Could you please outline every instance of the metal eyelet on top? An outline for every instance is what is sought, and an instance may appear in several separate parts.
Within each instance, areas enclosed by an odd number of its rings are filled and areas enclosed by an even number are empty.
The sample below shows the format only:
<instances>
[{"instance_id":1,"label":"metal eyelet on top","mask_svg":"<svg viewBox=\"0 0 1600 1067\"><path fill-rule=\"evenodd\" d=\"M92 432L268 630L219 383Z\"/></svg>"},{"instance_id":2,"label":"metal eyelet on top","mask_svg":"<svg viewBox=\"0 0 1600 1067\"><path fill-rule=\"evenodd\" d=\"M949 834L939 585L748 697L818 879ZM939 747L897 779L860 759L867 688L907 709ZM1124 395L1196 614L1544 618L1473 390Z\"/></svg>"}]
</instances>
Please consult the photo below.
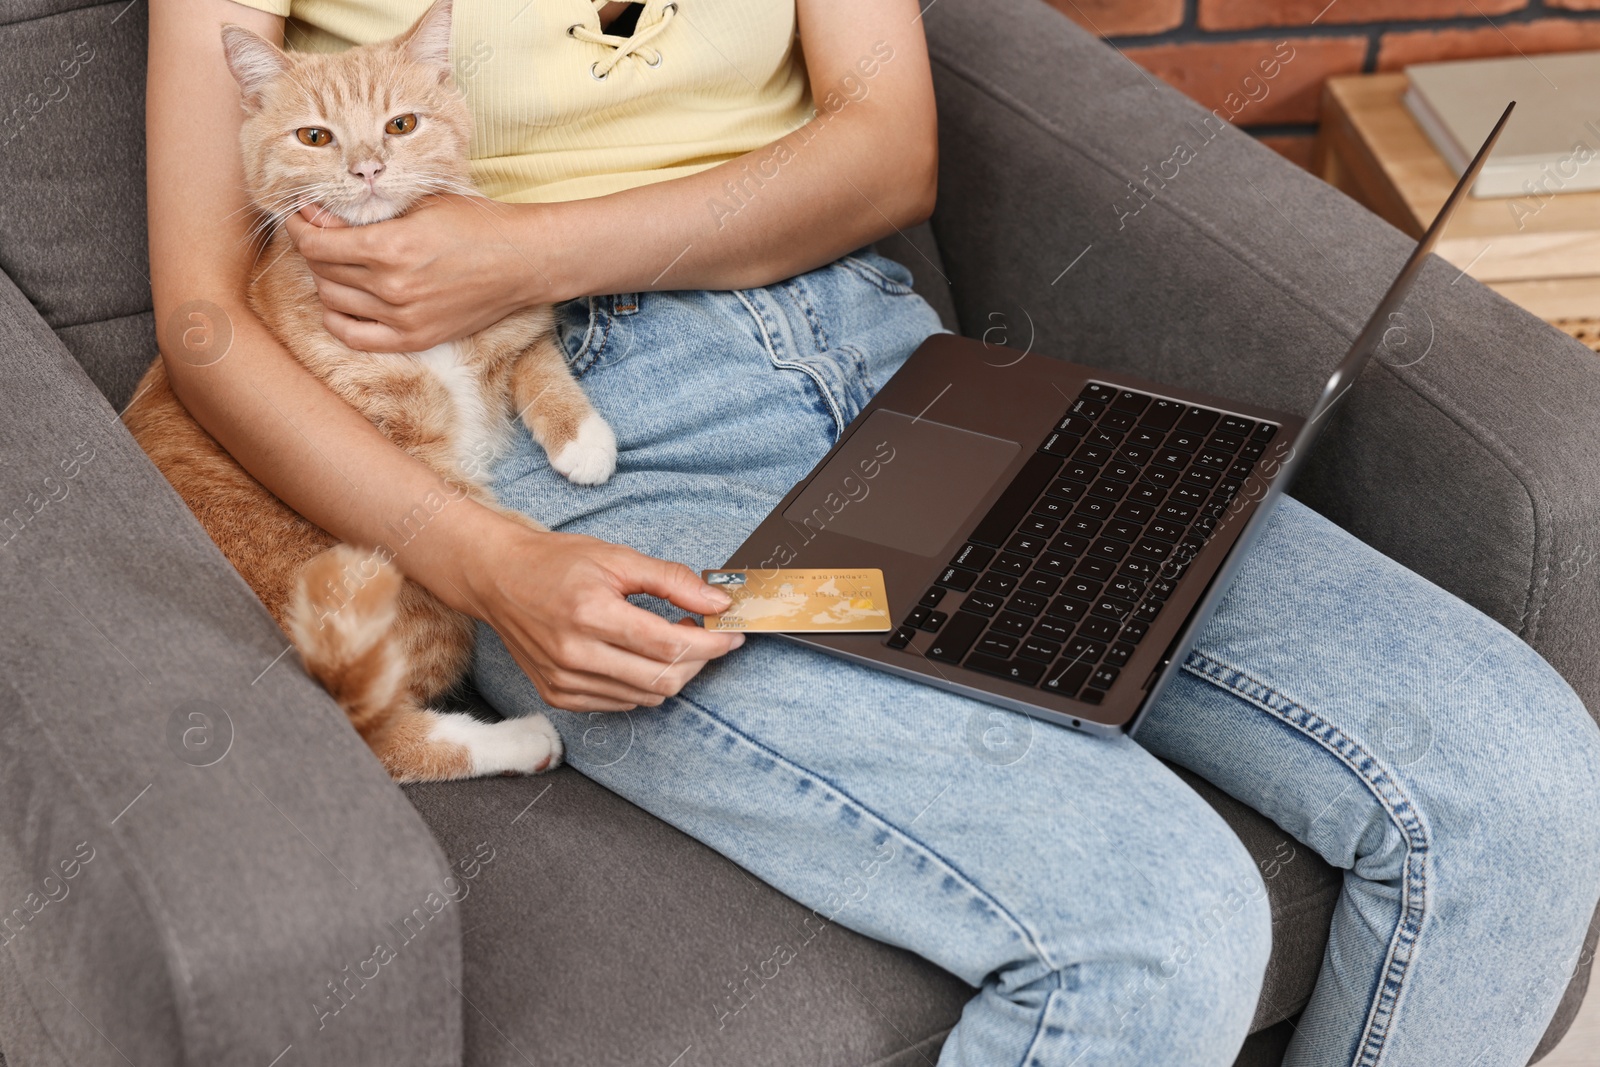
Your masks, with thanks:
<instances>
[{"instance_id":1,"label":"metal eyelet on top","mask_svg":"<svg viewBox=\"0 0 1600 1067\"><path fill-rule=\"evenodd\" d=\"M601 74L597 72L598 61L591 63L590 72L592 78L597 81L603 81L609 76L609 72L606 74Z\"/></svg>"},{"instance_id":2,"label":"metal eyelet on top","mask_svg":"<svg viewBox=\"0 0 1600 1067\"><path fill-rule=\"evenodd\" d=\"M575 38L575 30L581 26L581 24L572 24L566 29L566 36Z\"/></svg>"},{"instance_id":3,"label":"metal eyelet on top","mask_svg":"<svg viewBox=\"0 0 1600 1067\"><path fill-rule=\"evenodd\" d=\"M653 69L661 66L664 59L663 53L658 50L655 51L656 58L654 62L645 61L646 66Z\"/></svg>"}]
</instances>

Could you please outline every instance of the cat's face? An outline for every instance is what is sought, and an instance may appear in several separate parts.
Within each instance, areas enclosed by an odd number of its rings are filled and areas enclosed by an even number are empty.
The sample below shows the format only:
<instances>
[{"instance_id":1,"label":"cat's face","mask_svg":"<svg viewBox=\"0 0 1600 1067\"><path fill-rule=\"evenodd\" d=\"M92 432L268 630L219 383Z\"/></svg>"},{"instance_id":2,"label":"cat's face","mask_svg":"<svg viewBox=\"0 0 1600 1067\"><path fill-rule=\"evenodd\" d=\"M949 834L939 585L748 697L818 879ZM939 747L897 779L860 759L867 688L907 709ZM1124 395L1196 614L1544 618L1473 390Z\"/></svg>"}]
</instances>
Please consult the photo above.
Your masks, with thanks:
<instances>
[{"instance_id":1,"label":"cat's face","mask_svg":"<svg viewBox=\"0 0 1600 1067\"><path fill-rule=\"evenodd\" d=\"M396 39L335 54L285 53L250 31L231 25L224 27L223 42L228 64L241 88L246 117L241 138L247 187L258 208L275 221L313 202L353 224L371 223L399 215L430 192L471 192L466 170L471 114L451 82L449 60L450 2L438 0L408 32Z\"/></svg>"}]
</instances>

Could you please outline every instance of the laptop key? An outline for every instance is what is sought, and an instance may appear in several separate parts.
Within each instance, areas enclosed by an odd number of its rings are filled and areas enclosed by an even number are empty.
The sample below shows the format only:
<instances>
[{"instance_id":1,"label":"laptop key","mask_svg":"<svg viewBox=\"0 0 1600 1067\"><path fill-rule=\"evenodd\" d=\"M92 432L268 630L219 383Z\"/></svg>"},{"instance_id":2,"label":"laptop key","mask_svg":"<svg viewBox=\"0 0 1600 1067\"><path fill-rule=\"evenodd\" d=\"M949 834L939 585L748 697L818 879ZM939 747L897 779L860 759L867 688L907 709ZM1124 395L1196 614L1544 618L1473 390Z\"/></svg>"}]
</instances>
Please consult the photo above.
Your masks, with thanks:
<instances>
[{"instance_id":1,"label":"laptop key","mask_svg":"<svg viewBox=\"0 0 1600 1067\"><path fill-rule=\"evenodd\" d=\"M1018 529L1019 533L1033 534L1047 539L1054 535L1059 526L1059 522L1036 516L1029 516L1023 520Z\"/></svg>"},{"instance_id":2,"label":"laptop key","mask_svg":"<svg viewBox=\"0 0 1600 1067\"><path fill-rule=\"evenodd\" d=\"M1074 402L1070 409L1070 413L1082 415L1092 420L1098 418L1105 409L1105 404L1088 399L1081 398Z\"/></svg>"},{"instance_id":3,"label":"laptop key","mask_svg":"<svg viewBox=\"0 0 1600 1067\"><path fill-rule=\"evenodd\" d=\"M1116 570L1116 564L1108 559L1098 558L1086 558L1080 562L1075 574L1103 583L1113 576Z\"/></svg>"},{"instance_id":4,"label":"laptop key","mask_svg":"<svg viewBox=\"0 0 1600 1067\"><path fill-rule=\"evenodd\" d=\"M974 612L986 617L991 617L999 611L1003 604L1002 598L990 593L973 592L966 597L961 606L962 611Z\"/></svg>"},{"instance_id":5,"label":"laptop key","mask_svg":"<svg viewBox=\"0 0 1600 1067\"><path fill-rule=\"evenodd\" d=\"M1170 430L1183 414L1186 405L1176 401L1157 399L1141 414L1141 424L1162 431Z\"/></svg>"},{"instance_id":6,"label":"laptop key","mask_svg":"<svg viewBox=\"0 0 1600 1067\"><path fill-rule=\"evenodd\" d=\"M1141 621L1134 621L1126 624L1119 635L1119 639L1132 644L1136 644L1143 639L1148 630L1148 624Z\"/></svg>"},{"instance_id":7,"label":"laptop key","mask_svg":"<svg viewBox=\"0 0 1600 1067\"><path fill-rule=\"evenodd\" d=\"M1136 447L1153 449L1160 446L1165 439L1165 433L1155 428L1144 426L1139 426L1129 432L1125 440L1125 447Z\"/></svg>"},{"instance_id":8,"label":"laptop key","mask_svg":"<svg viewBox=\"0 0 1600 1067\"><path fill-rule=\"evenodd\" d=\"M1063 578L1070 574L1076 562L1074 558L1048 552L1035 563L1035 574L1043 573L1057 577Z\"/></svg>"},{"instance_id":9,"label":"laptop key","mask_svg":"<svg viewBox=\"0 0 1600 1067\"><path fill-rule=\"evenodd\" d=\"M1146 601L1138 606L1135 610L1134 615L1135 620L1141 622L1152 622L1159 615L1164 603L1160 601Z\"/></svg>"},{"instance_id":10,"label":"laptop key","mask_svg":"<svg viewBox=\"0 0 1600 1067\"><path fill-rule=\"evenodd\" d=\"M1118 519L1141 524L1148 522L1154 514L1154 505L1131 501L1123 504L1116 510L1115 514Z\"/></svg>"},{"instance_id":11,"label":"laptop key","mask_svg":"<svg viewBox=\"0 0 1600 1067\"><path fill-rule=\"evenodd\" d=\"M1074 502L1047 497L1038 501L1033 508L1033 514L1051 520L1065 519L1072 509Z\"/></svg>"},{"instance_id":12,"label":"laptop key","mask_svg":"<svg viewBox=\"0 0 1600 1067\"><path fill-rule=\"evenodd\" d=\"M1269 423L1260 423L1251 435L1252 441L1259 443L1263 445L1271 440L1279 427Z\"/></svg>"},{"instance_id":13,"label":"laptop key","mask_svg":"<svg viewBox=\"0 0 1600 1067\"><path fill-rule=\"evenodd\" d=\"M1103 642L1108 642L1115 638L1120 630L1117 623L1106 620L1091 618L1082 624L1079 631L1080 636Z\"/></svg>"},{"instance_id":14,"label":"laptop key","mask_svg":"<svg viewBox=\"0 0 1600 1067\"><path fill-rule=\"evenodd\" d=\"M1166 490L1146 482L1142 482L1135 485L1126 498L1128 501L1149 505L1153 507L1160 505L1166 497Z\"/></svg>"},{"instance_id":15,"label":"laptop key","mask_svg":"<svg viewBox=\"0 0 1600 1067\"><path fill-rule=\"evenodd\" d=\"M1007 574L990 571L983 576L977 583L978 591L1003 596L1009 595L1016 587L1019 578Z\"/></svg>"},{"instance_id":16,"label":"laptop key","mask_svg":"<svg viewBox=\"0 0 1600 1067\"><path fill-rule=\"evenodd\" d=\"M1035 685L1043 675L1046 664L1024 660L1005 660L979 653L974 653L969 656L964 664L968 668L1030 686Z\"/></svg>"},{"instance_id":17,"label":"laptop key","mask_svg":"<svg viewBox=\"0 0 1600 1067\"><path fill-rule=\"evenodd\" d=\"M1100 428L1120 432L1124 432L1133 428L1137 421L1136 415L1113 408L1102 415L1097 424Z\"/></svg>"},{"instance_id":18,"label":"laptop key","mask_svg":"<svg viewBox=\"0 0 1600 1067\"><path fill-rule=\"evenodd\" d=\"M1194 460L1197 465L1218 470L1225 470L1232 465L1232 456L1225 452L1208 448L1197 455Z\"/></svg>"},{"instance_id":19,"label":"laptop key","mask_svg":"<svg viewBox=\"0 0 1600 1067\"><path fill-rule=\"evenodd\" d=\"M1074 461L1069 461L1058 474L1061 479L1084 483L1090 482L1097 478L1099 473L1098 466Z\"/></svg>"},{"instance_id":20,"label":"laptop key","mask_svg":"<svg viewBox=\"0 0 1600 1067\"><path fill-rule=\"evenodd\" d=\"M1206 444L1207 448L1231 453L1237 453L1244 442L1243 438L1228 433L1218 432L1211 435Z\"/></svg>"},{"instance_id":21,"label":"laptop key","mask_svg":"<svg viewBox=\"0 0 1600 1067\"><path fill-rule=\"evenodd\" d=\"M1104 662L1108 666L1115 667L1119 669L1126 665L1128 659L1135 650L1135 647L1124 642L1116 642L1106 653Z\"/></svg>"},{"instance_id":22,"label":"laptop key","mask_svg":"<svg viewBox=\"0 0 1600 1067\"><path fill-rule=\"evenodd\" d=\"M998 572L1018 576L1024 574L1031 566L1031 561L1029 557L1003 551L993 562L990 569L991 574Z\"/></svg>"},{"instance_id":23,"label":"laptop key","mask_svg":"<svg viewBox=\"0 0 1600 1067\"><path fill-rule=\"evenodd\" d=\"M1158 515L1161 519L1178 524L1186 525L1193 519L1197 510L1195 506L1182 502L1169 502L1161 507L1158 511Z\"/></svg>"},{"instance_id":24,"label":"laptop key","mask_svg":"<svg viewBox=\"0 0 1600 1067\"><path fill-rule=\"evenodd\" d=\"M1142 476L1147 482L1167 490L1179 482L1179 470L1162 466L1153 465L1143 471Z\"/></svg>"},{"instance_id":25,"label":"laptop key","mask_svg":"<svg viewBox=\"0 0 1600 1067\"><path fill-rule=\"evenodd\" d=\"M1152 398L1145 394L1130 390L1121 390L1113 401L1111 405L1114 410L1128 411L1136 414L1142 412L1151 402Z\"/></svg>"},{"instance_id":26,"label":"laptop key","mask_svg":"<svg viewBox=\"0 0 1600 1067\"><path fill-rule=\"evenodd\" d=\"M1044 690L1070 697L1076 694L1093 671L1089 664L1077 664L1068 662L1057 664L1049 670L1041 686Z\"/></svg>"},{"instance_id":27,"label":"laptop key","mask_svg":"<svg viewBox=\"0 0 1600 1067\"><path fill-rule=\"evenodd\" d=\"M1205 434L1180 429L1169 436L1163 445L1166 449L1192 453L1203 447Z\"/></svg>"},{"instance_id":28,"label":"laptop key","mask_svg":"<svg viewBox=\"0 0 1600 1067\"><path fill-rule=\"evenodd\" d=\"M1141 579L1131 576L1119 576L1106 586L1104 592L1106 596L1132 602L1137 601L1142 597L1145 591L1145 583Z\"/></svg>"},{"instance_id":29,"label":"laptop key","mask_svg":"<svg viewBox=\"0 0 1600 1067\"><path fill-rule=\"evenodd\" d=\"M1088 490L1086 483L1062 479L1053 483L1047 491L1047 497L1070 503L1077 501Z\"/></svg>"},{"instance_id":30,"label":"laptop key","mask_svg":"<svg viewBox=\"0 0 1600 1067\"><path fill-rule=\"evenodd\" d=\"M1013 636L991 632L982 637L978 642L974 652L1002 659L1008 658L1015 652L1020 640Z\"/></svg>"},{"instance_id":31,"label":"laptop key","mask_svg":"<svg viewBox=\"0 0 1600 1067\"><path fill-rule=\"evenodd\" d=\"M1032 627L1033 619L1024 615L1013 613L1008 611L998 616L992 624L994 631L1019 637L1026 635Z\"/></svg>"},{"instance_id":32,"label":"laptop key","mask_svg":"<svg viewBox=\"0 0 1600 1067\"><path fill-rule=\"evenodd\" d=\"M1019 593L1028 593L1040 595L1047 598L1055 595L1060 587L1063 576L1055 576L1035 570L1024 577L1019 589Z\"/></svg>"},{"instance_id":33,"label":"laptop key","mask_svg":"<svg viewBox=\"0 0 1600 1067\"><path fill-rule=\"evenodd\" d=\"M1143 529L1146 537L1173 543L1177 542L1183 535L1185 527L1159 518Z\"/></svg>"},{"instance_id":34,"label":"laptop key","mask_svg":"<svg viewBox=\"0 0 1600 1067\"><path fill-rule=\"evenodd\" d=\"M1063 657L1065 661L1088 664L1096 663L1105 651L1107 646L1102 642L1082 637L1078 637L1067 643Z\"/></svg>"},{"instance_id":35,"label":"laptop key","mask_svg":"<svg viewBox=\"0 0 1600 1067\"><path fill-rule=\"evenodd\" d=\"M1120 621L1129 617L1135 606L1130 602L1123 601L1109 597L1103 596L1095 603L1091 613L1095 616L1112 620Z\"/></svg>"},{"instance_id":36,"label":"laptop key","mask_svg":"<svg viewBox=\"0 0 1600 1067\"><path fill-rule=\"evenodd\" d=\"M1086 577L1075 576L1066 581L1062 590L1062 595L1086 600L1091 600L1098 596L1103 587L1102 583ZM1083 609L1087 610L1087 603Z\"/></svg>"},{"instance_id":37,"label":"laptop key","mask_svg":"<svg viewBox=\"0 0 1600 1067\"><path fill-rule=\"evenodd\" d=\"M1061 461L1056 457L1043 453L1034 453L1029 459L969 536L968 541L997 548L1011 535L1018 523L1031 509L1033 504L1061 468Z\"/></svg>"},{"instance_id":38,"label":"laptop key","mask_svg":"<svg viewBox=\"0 0 1600 1067\"><path fill-rule=\"evenodd\" d=\"M945 595L946 590L938 587L932 587L923 595L919 602L920 606L931 608L936 607Z\"/></svg>"},{"instance_id":39,"label":"laptop key","mask_svg":"<svg viewBox=\"0 0 1600 1067\"><path fill-rule=\"evenodd\" d=\"M1063 417L1055 429L1057 433L1080 437L1084 436L1094 424L1090 419L1082 416L1069 414Z\"/></svg>"},{"instance_id":40,"label":"laptop key","mask_svg":"<svg viewBox=\"0 0 1600 1067\"><path fill-rule=\"evenodd\" d=\"M963 546L950 561L950 566L971 570L980 571L986 567L994 555L994 550L969 543Z\"/></svg>"},{"instance_id":41,"label":"laptop key","mask_svg":"<svg viewBox=\"0 0 1600 1067\"><path fill-rule=\"evenodd\" d=\"M1124 542L1131 543L1139 539L1142 527L1139 523L1115 518L1106 524L1102 532L1104 537Z\"/></svg>"},{"instance_id":42,"label":"laptop key","mask_svg":"<svg viewBox=\"0 0 1600 1067\"><path fill-rule=\"evenodd\" d=\"M1108 666L1102 666L1093 672L1088 682L1089 688L1104 690L1109 689L1114 683L1120 672L1119 668Z\"/></svg>"},{"instance_id":43,"label":"laptop key","mask_svg":"<svg viewBox=\"0 0 1600 1067\"><path fill-rule=\"evenodd\" d=\"M1092 401L1100 403L1108 403L1115 399L1118 391L1115 387L1099 383L1088 383L1081 393L1079 399Z\"/></svg>"},{"instance_id":44,"label":"laptop key","mask_svg":"<svg viewBox=\"0 0 1600 1067\"><path fill-rule=\"evenodd\" d=\"M930 609L919 606L910 611L905 620L905 625L920 629L923 623L928 617Z\"/></svg>"},{"instance_id":45,"label":"laptop key","mask_svg":"<svg viewBox=\"0 0 1600 1067\"><path fill-rule=\"evenodd\" d=\"M1162 565L1138 556L1131 556L1123 562L1119 572L1122 576L1135 578L1144 581L1150 580L1159 575Z\"/></svg>"},{"instance_id":46,"label":"laptop key","mask_svg":"<svg viewBox=\"0 0 1600 1067\"><path fill-rule=\"evenodd\" d=\"M1142 465L1118 458L1107 464L1102 473L1103 477L1109 479L1127 483L1131 483L1137 479Z\"/></svg>"},{"instance_id":47,"label":"laptop key","mask_svg":"<svg viewBox=\"0 0 1600 1067\"><path fill-rule=\"evenodd\" d=\"M963 592L970 589L977 575L968 571L948 566L936 580L936 584L950 589Z\"/></svg>"},{"instance_id":48,"label":"laptop key","mask_svg":"<svg viewBox=\"0 0 1600 1067\"><path fill-rule=\"evenodd\" d=\"M1094 543L1089 550L1089 555L1093 558L1115 561L1121 560L1129 547L1123 543L1103 538Z\"/></svg>"},{"instance_id":49,"label":"laptop key","mask_svg":"<svg viewBox=\"0 0 1600 1067\"><path fill-rule=\"evenodd\" d=\"M1091 496L1097 496L1113 501L1119 501L1129 488L1127 484L1106 479L1103 479L1091 485L1089 492Z\"/></svg>"},{"instance_id":50,"label":"laptop key","mask_svg":"<svg viewBox=\"0 0 1600 1067\"><path fill-rule=\"evenodd\" d=\"M1192 483L1179 485L1173 492L1172 497L1173 502L1187 503L1199 506L1209 499L1209 492L1205 486Z\"/></svg>"},{"instance_id":51,"label":"laptop key","mask_svg":"<svg viewBox=\"0 0 1600 1067\"><path fill-rule=\"evenodd\" d=\"M1105 695L1104 691L1091 688L1086 688L1075 697L1080 702L1092 705L1099 705L1103 700Z\"/></svg>"},{"instance_id":52,"label":"laptop key","mask_svg":"<svg viewBox=\"0 0 1600 1067\"><path fill-rule=\"evenodd\" d=\"M1098 467L1114 457L1115 445L1111 443L1090 443L1082 444L1071 457L1078 462L1092 465Z\"/></svg>"},{"instance_id":53,"label":"laptop key","mask_svg":"<svg viewBox=\"0 0 1600 1067\"><path fill-rule=\"evenodd\" d=\"M1076 557L1082 554L1091 542L1089 538L1075 533L1061 532L1048 543L1048 550L1063 555Z\"/></svg>"},{"instance_id":54,"label":"laptop key","mask_svg":"<svg viewBox=\"0 0 1600 1067\"><path fill-rule=\"evenodd\" d=\"M1026 556L1031 558L1036 556L1043 551L1046 539L1034 534L1018 533L1009 540L1005 547L1007 552Z\"/></svg>"},{"instance_id":55,"label":"laptop key","mask_svg":"<svg viewBox=\"0 0 1600 1067\"><path fill-rule=\"evenodd\" d=\"M1081 437L1054 431L1045 440L1040 446L1039 451L1052 456L1063 458L1071 457L1081 443Z\"/></svg>"},{"instance_id":56,"label":"laptop key","mask_svg":"<svg viewBox=\"0 0 1600 1067\"><path fill-rule=\"evenodd\" d=\"M1049 616L1069 622L1076 622L1086 617L1091 605L1086 601L1066 596L1059 596L1053 601L1047 610Z\"/></svg>"},{"instance_id":57,"label":"laptop key","mask_svg":"<svg viewBox=\"0 0 1600 1067\"><path fill-rule=\"evenodd\" d=\"M1167 558L1173 548L1171 544L1147 538L1135 545L1131 551L1135 555L1151 560L1158 563Z\"/></svg>"},{"instance_id":58,"label":"laptop key","mask_svg":"<svg viewBox=\"0 0 1600 1067\"><path fill-rule=\"evenodd\" d=\"M1189 431L1203 435L1209 433L1217 423L1219 416L1218 412L1198 406L1189 406L1177 425L1178 430Z\"/></svg>"},{"instance_id":59,"label":"laptop key","mask_svg":"<svg viewBox=\"0 0 1600 1067\"><path fill-rule=\"evenodd\" d=\"M1114 449L1120 446L1122 441L1122 433L1106 428L1105 423L1105 418L1102 418L1096 428L1085 436L1085 441L1095 445L1108 447Z\"/></svg>"},{"instance_id":60,"label":"laptop key","mask_svg":"<svg viewBox=\"0 0 1600 1067\"><path fill-rule=\"evenodd\" d=\"M1019 591L1012 596L1006 606L1008 611L1014 612L1032 617L1036 617L1044 611L1049 602L1048 596L1024 591Z\"/></svg>"},{"instance_id":61,"label":"laptop key","mask_svg":"<svg viewBox=\"0 0 1600 1067\"><path fill-rule=\"evenodd\" d=\"M1090 495L1078 504L1075 514L1102 520L1110 517L1114 512L1116 505L1116 501Z\"/></svg>"},{"instance_id":62,"label":"laptop key","mask_svg":"<svg viewBox=\"0 0 1600 1067\"><path fill-rule=\"evenodd\" d=\"M903 649L907 647L917 631L908 626L900 626L886 641L887 646L893 649Z\"/></svg>"},{"instance_id":63,"label":"laptop key","mask_svg":"<svg viewBox=\"0 0 1600 1067\"><path fill-rule=\"evenodd\" d=\"M1047 664L1052 661L1060 650L1060 644L1036 637L1030 637L1022 642L1021 646L1015 654L1020 658L1032 659Z\"/></svg>"},{"instance_id":64,"label":"laptop key","mask_svg":"<svg viewBox=\"0 0 1600 1067\"><path fill-rule=\"evenodd\" d=\"M956 612L949 622L933 640L926 651L929 658L951 663L958 663L984 629L987 621L984 617L963 610Z\"/></svg>"},{"instance_id":65,"label":"laptop key","mask_svg":"<svg viewBox=\"0 0 1600 1067\"><path fill-rule=\"evenodd\" d=\"M1072 633L1072 627L1070 623L1059 622L1047 615L1036 622L1032 632L1033 636L1058 642L1063 642L1070 638Z\"/></svg>"},{"instance_id":66,"label":"laptop key","mask_svg":"<svg viewBox=\"0 0 1600 1067\"><path fill-rule=\"evenodd\" d=\"M1252 420L1230 415L1223 418L1219 429L1226 433L1233 434L1243 437L1249 436L1255 429L1256 423Z\"/></svg>"},{"instance_id":67,"label":"laptop key","mask_svg":"<svg viewBox=\"0 0 1600 1067\"><path fill-rule=\"evenodd\" d=\"M1220 480L1219 475L1213 470L1204 467L1196 466L1190 468L1184 472L1183 481L1202 486L1208 489L1214 488Z\"/></svg>"}]
</instances>

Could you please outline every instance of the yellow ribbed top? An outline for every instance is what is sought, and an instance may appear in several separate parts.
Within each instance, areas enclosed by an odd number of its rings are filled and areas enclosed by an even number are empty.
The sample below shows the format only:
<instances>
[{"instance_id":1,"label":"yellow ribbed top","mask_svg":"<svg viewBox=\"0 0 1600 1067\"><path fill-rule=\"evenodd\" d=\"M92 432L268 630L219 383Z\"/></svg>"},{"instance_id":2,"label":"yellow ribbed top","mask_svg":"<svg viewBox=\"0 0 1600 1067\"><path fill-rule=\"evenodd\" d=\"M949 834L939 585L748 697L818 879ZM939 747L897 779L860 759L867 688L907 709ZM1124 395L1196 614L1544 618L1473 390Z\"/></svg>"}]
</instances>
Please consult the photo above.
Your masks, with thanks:
<instances>
[{"instance_id":1,"label":"yellow ribbed top","mask_svg":"<svg viewBox=\"0 0 1600 1067\"><path fill-rule=\"evenodd\" d=\"M795 0L648 0L637 22L636 37L666 18L666 24L639 51L618 59L602 79L592 73L613 63L613 47L581 38L603 33L592 0L455 0L451 52L458 84L465 90L474 117L471 174L479 189L492 198L515 202L553 202L591 197L694 173L772 142L809 121L813 109L796 31ZM292 50L326 52L391 38L404 31L427 7L430 0L237 0L253 8L289 18L286 40ZM578 37L568 31L576 25L591 31Z\"/></svg>"}]
</instances>

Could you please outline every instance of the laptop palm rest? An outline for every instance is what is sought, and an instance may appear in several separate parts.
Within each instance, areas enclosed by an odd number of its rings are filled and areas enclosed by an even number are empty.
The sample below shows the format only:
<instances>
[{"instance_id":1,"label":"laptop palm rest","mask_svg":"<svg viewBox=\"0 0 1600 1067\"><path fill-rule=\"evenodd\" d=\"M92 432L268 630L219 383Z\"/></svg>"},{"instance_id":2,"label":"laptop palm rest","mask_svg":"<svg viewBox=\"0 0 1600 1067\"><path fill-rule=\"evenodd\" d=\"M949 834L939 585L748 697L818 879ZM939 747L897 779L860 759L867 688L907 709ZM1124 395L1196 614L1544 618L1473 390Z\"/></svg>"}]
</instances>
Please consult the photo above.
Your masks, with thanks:
<instances>
[{"instance_id":1,"label":"laptop palm rest","mask_svg":"<svg viewBox=\"0 0 1600 1067\"><path fill-rule=\"evenodd\" d=\"M784 519L803 537L814 537L824 530L925 557L939 556L1020 451L1018 443L886 409L872 412L783 512Z\"/></svg>"}]
</instances>

